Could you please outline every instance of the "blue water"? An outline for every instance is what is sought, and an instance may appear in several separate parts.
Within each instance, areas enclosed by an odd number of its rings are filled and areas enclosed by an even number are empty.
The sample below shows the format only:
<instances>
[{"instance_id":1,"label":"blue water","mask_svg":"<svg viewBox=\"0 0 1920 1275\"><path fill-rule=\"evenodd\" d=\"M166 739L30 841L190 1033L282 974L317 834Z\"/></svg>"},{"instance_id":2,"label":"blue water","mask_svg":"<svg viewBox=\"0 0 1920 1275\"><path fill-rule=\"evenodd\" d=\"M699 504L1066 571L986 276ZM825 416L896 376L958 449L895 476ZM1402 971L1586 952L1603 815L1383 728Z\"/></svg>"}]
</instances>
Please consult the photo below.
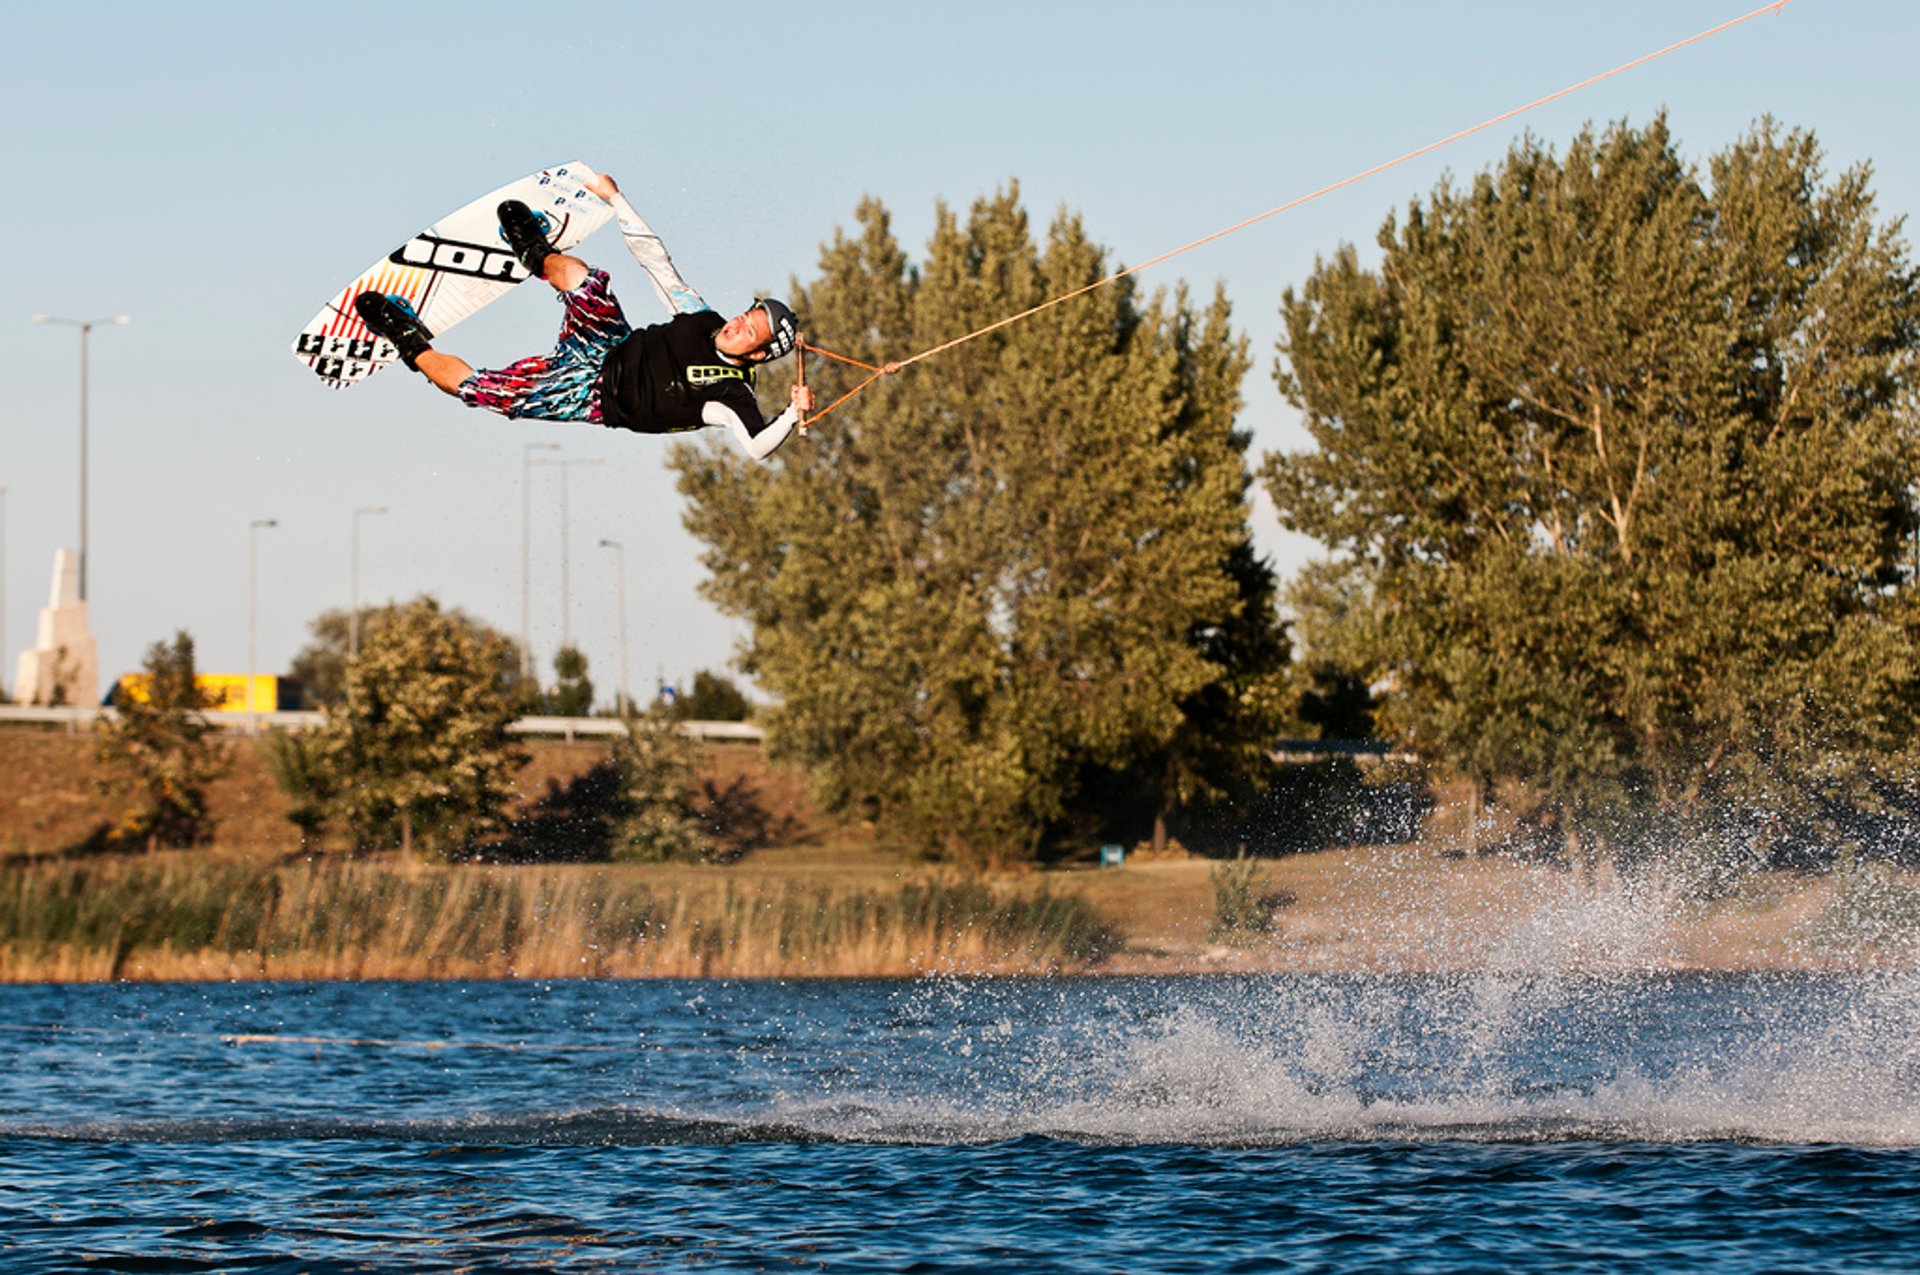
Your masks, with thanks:
<instances>
[{"instance_id":1,"label":"blue water","mask_svg":"<svg viewBox=\"0 0 1920 1275\"><path fill-rule=\"evenodd\" d=\"M1014 1270L1018 1271L1913 1270L1920 1256L1920 980L1912 976L1326 977L759 983L669 982L0 987L0 1271Z\"/></svg>"}]
</instances>

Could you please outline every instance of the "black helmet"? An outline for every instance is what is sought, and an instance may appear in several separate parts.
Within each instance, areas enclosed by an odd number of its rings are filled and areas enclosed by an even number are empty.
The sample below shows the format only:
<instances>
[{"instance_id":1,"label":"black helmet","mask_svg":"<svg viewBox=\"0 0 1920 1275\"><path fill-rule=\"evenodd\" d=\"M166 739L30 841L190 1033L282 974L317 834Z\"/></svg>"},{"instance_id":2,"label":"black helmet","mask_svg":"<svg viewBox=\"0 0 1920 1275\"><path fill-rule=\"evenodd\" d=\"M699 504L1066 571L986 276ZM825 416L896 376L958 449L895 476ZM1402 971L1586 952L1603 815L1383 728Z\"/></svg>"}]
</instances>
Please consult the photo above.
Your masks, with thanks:
<instances>
[{"instance_id":1,"label":"black helmet","mask_svg":"<svg viewBox=\"0 0 1920 1275\"><path fill-rule=\"evenodd\" d=\"M777 299L764 298L756 300L749 309L761 309L769 319L771 337L761 353L761 361L769 362L783 357L794 349L798 339L797 318L789 307Z\"/></svg>"}]
</instances>

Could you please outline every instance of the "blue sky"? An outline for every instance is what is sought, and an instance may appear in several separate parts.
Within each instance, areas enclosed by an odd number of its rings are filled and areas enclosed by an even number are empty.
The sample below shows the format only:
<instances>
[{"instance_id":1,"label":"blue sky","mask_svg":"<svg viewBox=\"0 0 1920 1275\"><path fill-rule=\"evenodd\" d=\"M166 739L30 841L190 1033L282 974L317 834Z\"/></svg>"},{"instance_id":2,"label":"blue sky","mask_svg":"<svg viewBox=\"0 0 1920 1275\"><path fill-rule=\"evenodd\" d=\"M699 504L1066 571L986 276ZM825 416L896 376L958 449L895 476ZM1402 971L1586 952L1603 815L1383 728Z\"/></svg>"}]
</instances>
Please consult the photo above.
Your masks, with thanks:
<instances>
[{"instance_id":1,"label":"blue sky","mask_svg":"<svg viewBox=\"0 0 1920 1275\"><path fill-rule=\"evenodd\" d=\"M91 608L105 677L136 666L146 645L185 627L212 671L245 667L248 521L278 519L260 538L258 645L262 670L283 668L319 611L348 602L352 509L388 505L362 523L362 599L433 593L512 632L520 627L522 446L544 440L603 463L571 470L571 629L609 696L618 682L615 557L599 539L625 543L635 690L725 664L741 631L698 597L698 547L684 532L662 440L587 427L518 424L461 408L402 371L332 393L287 353L292 336L324 299L374 257L453 206L540 166L578 158L612 173L664 237L684 275L722 310L814 273L820 247L868 193L890 208L902 243L919 258L939 200L960 208L1014 179L1037 222L1071 207L1119 264L1137 262L1751 9L1759 0L1623 0L1584 7L1527 0L1296 2L865 4L376 3L69 3L6 3L0 82L8 197L0 206L7 267L0 289L0 484L6 487L4 683L44 601L54 549L77 543L78 336L30 316L135 317L92 338ZM1258 361L1245 389L1255 456L1304 441L1270 379L1279 294L1343 241L1369 244L1383 217L1439 180L1488 168L1524 129L1560 146L1586 121L1645 120L1664 106L1687 154L1701 160L1765 114L1817 132L1833 170L1870 161L1884 221L1920 206L1911 61L1920 47L1920 6L1905 0L1791 0L1783 10L1474 138L1152 269L1143 287L1224 283ZM444 346L483 366L547 348L557 312L546 297L515 293L452 333ZM545 666L561 633L558 472L533 471L534 644ZM609 230L586 253L609 266L636 323L662 317ZM1311 553L1260 506L1255 534L1284 572Z\"/></svg>"}]
</instances>

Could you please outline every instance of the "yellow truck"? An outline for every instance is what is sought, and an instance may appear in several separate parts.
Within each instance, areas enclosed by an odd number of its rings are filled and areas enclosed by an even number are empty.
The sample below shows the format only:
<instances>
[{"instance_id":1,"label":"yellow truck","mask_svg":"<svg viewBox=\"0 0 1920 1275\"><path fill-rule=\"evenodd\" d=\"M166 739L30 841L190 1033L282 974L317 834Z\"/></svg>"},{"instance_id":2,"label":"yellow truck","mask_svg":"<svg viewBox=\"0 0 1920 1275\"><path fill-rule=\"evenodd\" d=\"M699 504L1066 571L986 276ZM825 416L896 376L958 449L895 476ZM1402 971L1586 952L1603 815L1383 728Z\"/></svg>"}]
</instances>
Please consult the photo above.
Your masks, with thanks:
<instances>
[{"instance_id":1,"label":"yellow truck","mask_svg":"<svg viewBox=\"0 0 1920 1275\"><path fill-rule=\"evenodd\" d=\"M296 711L303 708L301 686L297 679L272 675L210 674L196 674L195 684L207 698L209 712L234 713ZM145 673L130 673L119 678L115 692L138 702L146 702L149 678Z\"/></svg>"}]
</instances>

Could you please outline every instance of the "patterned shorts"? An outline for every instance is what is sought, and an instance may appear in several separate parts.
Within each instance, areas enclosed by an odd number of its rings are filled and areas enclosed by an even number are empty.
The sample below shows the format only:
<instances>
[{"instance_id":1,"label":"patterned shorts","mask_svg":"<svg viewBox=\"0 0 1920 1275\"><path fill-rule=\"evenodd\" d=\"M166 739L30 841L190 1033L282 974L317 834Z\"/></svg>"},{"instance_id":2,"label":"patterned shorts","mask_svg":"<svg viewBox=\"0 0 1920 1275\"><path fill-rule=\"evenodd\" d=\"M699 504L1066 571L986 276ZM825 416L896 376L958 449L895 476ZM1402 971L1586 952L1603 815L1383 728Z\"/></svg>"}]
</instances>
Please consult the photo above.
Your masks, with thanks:
<instances>
[{"instance_id":1,"label":"patterned shorts","mask_svg":"<svg viewBox=\"0 0 1920 1275\"><path fill-rule=\"evenodd\" d=\"M598 422L602 419L598 380L605 357L631 332L604 270L590 270L588 278L572 291L559 296L566 310L556 347L550 354L523 358L501 369L476 371L459 385L458 396L469 406L492 411L510 418L525 417L550 420Z\"/></svg>"}]
</instances>

